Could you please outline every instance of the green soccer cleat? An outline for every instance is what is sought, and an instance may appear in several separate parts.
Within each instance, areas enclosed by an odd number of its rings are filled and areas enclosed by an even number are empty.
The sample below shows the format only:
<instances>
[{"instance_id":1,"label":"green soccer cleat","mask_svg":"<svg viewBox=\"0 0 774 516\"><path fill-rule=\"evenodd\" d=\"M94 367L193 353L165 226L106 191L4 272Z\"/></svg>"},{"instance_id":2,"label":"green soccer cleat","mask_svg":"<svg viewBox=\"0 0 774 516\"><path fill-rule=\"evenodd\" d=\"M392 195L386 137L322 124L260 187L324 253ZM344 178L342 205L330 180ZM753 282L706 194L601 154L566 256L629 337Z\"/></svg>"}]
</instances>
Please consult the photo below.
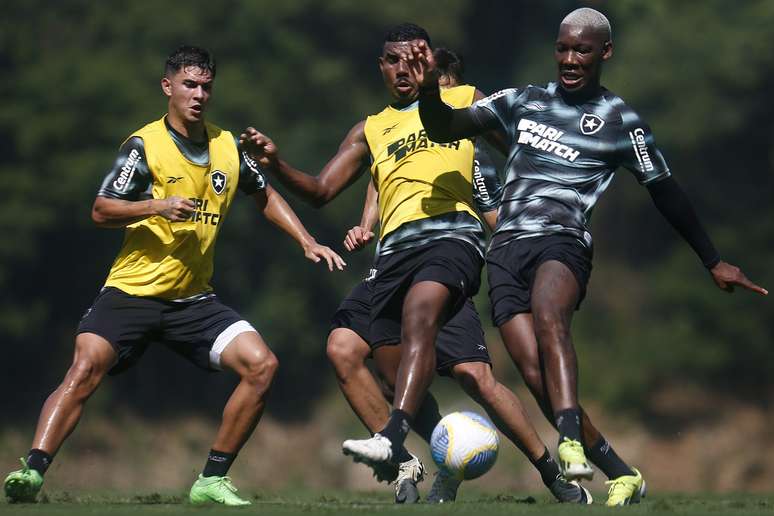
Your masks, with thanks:
<instances>
[{"instance_id":1,"label":"green soccer cleat","mask_svg":"<svg viewBox=\"0 0 774 516\"><path fill-rule=\"evenodd\" d=\"M646 493L646 484L641 474L635 467L631 469L637 474L633 475L627 475L621 476L606 482L609 485L608 498L605 505L610 507L621 506L639 503L641 498L644 498Z\"/></svg>"},{"instance_id":2,"label":"green soccer cleat","mask_svg":"<svg viewBox=\"0 0 774 516\"><path fill-rule=\"evenodd\" d=\"M584 479L592 480L594 472L586 459L582 444L578 441L565 437L563 441L558 448L559 462L563 477L569 481Z\"/></svg>"},{"instance_id":3,"label":"green soccer cleat","mask_svg":"<svg viewBox=\"0 0 774 516\"><path fill-rule=\"evenodd\" d=\"M228 506L244 506L251 505L251 502L243 499L236 495L237 489L233 484L228 476L218 476L204 477L200 474L197 480L191 488L189 495L189 499L192 504L216 503Z\"/></svg>"},{"instance_id":4,"label":"green soccer cleat","mask_svg":"<svg viewBox=\"0 0 774 516\"><path fill-rule=\"evenodd\" d=\"M4 490L9 503L34 503L43 483L43 476L36 470L29 468L25 459L21 458L22 469L9 473L4 482Z\"/></svg>"}]
</instances>

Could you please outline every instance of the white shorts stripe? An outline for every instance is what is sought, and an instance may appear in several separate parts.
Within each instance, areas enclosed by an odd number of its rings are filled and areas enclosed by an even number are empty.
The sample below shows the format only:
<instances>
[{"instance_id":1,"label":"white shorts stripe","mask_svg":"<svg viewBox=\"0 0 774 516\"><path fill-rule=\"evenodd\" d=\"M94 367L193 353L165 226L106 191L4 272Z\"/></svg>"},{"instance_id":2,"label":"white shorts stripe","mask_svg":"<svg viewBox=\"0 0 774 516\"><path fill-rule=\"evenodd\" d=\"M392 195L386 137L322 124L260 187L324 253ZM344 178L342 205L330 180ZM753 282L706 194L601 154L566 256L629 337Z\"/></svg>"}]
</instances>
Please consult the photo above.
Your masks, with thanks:
<instances>
[{"instance_id":1,"label":"white shorts stripe","mask_svg":"<svg viewBox=\"0 0 774 516\"><path fill-rule=\"evenodd\" d=\"M226 348L239 334L247 332L253 332L258 333L251 324L244 320L241 320L232 324L222 331L215 340L209 352L210 364L215 369L222 369L220 362L220 358L222 353Z\"/></svg>"}]
</instances>

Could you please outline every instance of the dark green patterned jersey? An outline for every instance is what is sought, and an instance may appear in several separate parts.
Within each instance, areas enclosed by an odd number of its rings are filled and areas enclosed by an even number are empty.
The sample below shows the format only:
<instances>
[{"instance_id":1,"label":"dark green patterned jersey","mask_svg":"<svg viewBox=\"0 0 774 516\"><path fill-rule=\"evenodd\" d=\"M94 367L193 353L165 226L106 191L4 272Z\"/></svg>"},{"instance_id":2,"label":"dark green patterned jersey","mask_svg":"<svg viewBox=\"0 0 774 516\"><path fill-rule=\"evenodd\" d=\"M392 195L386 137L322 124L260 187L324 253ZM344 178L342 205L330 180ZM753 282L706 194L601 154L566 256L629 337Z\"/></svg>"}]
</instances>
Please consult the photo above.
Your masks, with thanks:
<instances>
[{"instance_id":1,"label":"dark green patterned jersey","mask_svg":"<svg viewBox=\"0 0 774 516\"><path fill-rule=\"evenodd\" d=\"M592 99L575 103L566 98L554 82L544 87L529 86L525 88L503 90L473 104L470 109L477 117L496 118L498 129L505 134L511 145L504 172L503 189L496 230L491 246L496 247L514 239L553 234L568 234L574 236L590 247L592 242L588 226L591 213L597 200L609 185L617 168L623 167L629 170L643 186L669 176L670 172L660 151L656 148L650 128L621 98L604 88Z\"/></svg>"}]
</instances>

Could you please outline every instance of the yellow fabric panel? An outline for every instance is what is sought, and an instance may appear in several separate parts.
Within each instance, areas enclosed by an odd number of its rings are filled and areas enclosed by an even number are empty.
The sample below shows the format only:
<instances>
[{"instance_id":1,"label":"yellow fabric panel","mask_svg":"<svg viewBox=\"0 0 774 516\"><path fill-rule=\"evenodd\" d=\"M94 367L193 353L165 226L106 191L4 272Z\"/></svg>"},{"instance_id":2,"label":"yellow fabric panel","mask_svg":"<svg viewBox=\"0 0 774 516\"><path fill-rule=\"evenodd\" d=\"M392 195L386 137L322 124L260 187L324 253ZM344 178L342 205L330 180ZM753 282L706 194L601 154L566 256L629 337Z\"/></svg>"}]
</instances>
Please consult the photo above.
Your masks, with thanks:
<instances>
[{"instance_id":1,"label":"yellow fabric panel","mask_svg":"<svg viewBox=\"0 0 774 516\"><path fill-rule=\"evenodd\" d=\"M367 118L364 131L373 159L371 171L379 196L381 239L405 223L451 212L464 211L479 219L472 205L472 163L474 155L474 145L469 139L445 144L436 144L428 139L420 119L418 109L401 111L389 106L380 113ZM473 101L475 88L471 86L460 86L442 90L441 96L446 103L456 108L469 106Z\"/></svg>"},{"instance_id":2,"label":"yellow fabric panel","mask_svg":"<svg viewBox=\"0 0 774 516\"><path fill-rule=\"evenodd\" d=\"M153 176L152 195L156 200L176 196L193 199L197 206L196 213L187 221L173 223L160 216L154 216L127 226L122 248L112 266L105 285L115 287L132 295L157 297L170 300L185 298L212 290L209 284L213 270L214 246L217 235L237 188L239 177L239 154L232 134L211 124L206 124L209 146L210 163L204 166L195 164L184 157L170 136L162 118L145 126L132 135L142 138L149 168ZM225 186L219 195L213 185L213 179L225 179Z\"/></svg>"}]
</instances>

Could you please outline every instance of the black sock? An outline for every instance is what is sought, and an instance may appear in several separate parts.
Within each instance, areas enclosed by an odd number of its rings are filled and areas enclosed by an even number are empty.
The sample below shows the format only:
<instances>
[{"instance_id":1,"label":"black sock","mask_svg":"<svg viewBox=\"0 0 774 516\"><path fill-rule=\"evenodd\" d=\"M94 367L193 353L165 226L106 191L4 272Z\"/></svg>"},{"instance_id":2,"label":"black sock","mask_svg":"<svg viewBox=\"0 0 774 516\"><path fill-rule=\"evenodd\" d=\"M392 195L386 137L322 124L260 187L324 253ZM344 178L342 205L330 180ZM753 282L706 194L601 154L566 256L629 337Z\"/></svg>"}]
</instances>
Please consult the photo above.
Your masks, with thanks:
<instances>
[{"instance_id":1,"label":"black sock","mask_svg":"<svg viewBox=\"0 0 774 516\"><path fill-rule=\"evenodd\" d=\"M402 447L410 428L411 417L407 412L396 408L392 412L385 428L379 433L391 441L393 457L398 457Z\"/></svg>"},{"instance_id":2,"label":"black sock","mask_svg":"<svg viewBox=\"0 0 774 516\"><path fill-rule=\"evenodd\" d=\"M399 464L408 461L412 459L412 456L404 446L401 446L396 455L393 455L393 461Z\"/></svg>"},{"instance_id":3,"label":"black sock","mask_svg":"<svg viewBox=\"0 0 774 516\"><path fill-rule=\"evenodd\" d=\"M237 455L236 453L229 453L211 450L208 456L206 464L202 473L204 477L218 476L220 477L225 476L233 463Z\"/></svg>"},{"instance_id":4,"label":"black sock","mask_svg":"<svg viewBox=\"0 0 774 516\"><path fill-rule=\"evenodd\" d=\"M27 464L29 468L37 471L43 476L49 467L53 460L53 457L44 451L37 449L30 449L27 459Z\"/></svg>"},{"instance_id":5,"label":"black sock","mask_svg":"<svg viewBox=\"0 0 774 516\"><path fill-rule=\"evenodd\" d=\"M442 417L440 413L437 401L432 394L428 392L413 421L411 427L423 440L429 443L433 431Z\"/></svg>"},{"instance_id":6,"label":"black sock","mask_svg":"<svg viewBox=\"0 0 774 516\"><path fill-rule=\"evenodd\" d=\"M558 466L551 456L547 448L546 448L543 455L539 459L534 460L530 458L530 460L534 467L539 471L542 480L545 486L549 487L556 479L560 475L560 471Z\"/></svg>"},{"instance_id":7,"label":"black sock","mask_svg":"<svg viewBox=\"0 0 774 516\"><path fill-rule=\"evenodd\" d=\"M593 445L586 448L587 458L599 468L610 480L621 476L630 475L635 475L635 473L616 453L612 448L610 444L601 434L599 440Z\"/></svg>"},{"instance_id":8,"label":"black sock","mask_svg":"<svg viewBox=\"0 0 774 516\"><path fill-rule=\"evenodd\" d=\"M580 413L581 415L579 408L572 408L559 411L555 413L555 419L557 428L559 432L559 443L561 444L565 438L581 442Z\"/></svg>"}]
</instances>

